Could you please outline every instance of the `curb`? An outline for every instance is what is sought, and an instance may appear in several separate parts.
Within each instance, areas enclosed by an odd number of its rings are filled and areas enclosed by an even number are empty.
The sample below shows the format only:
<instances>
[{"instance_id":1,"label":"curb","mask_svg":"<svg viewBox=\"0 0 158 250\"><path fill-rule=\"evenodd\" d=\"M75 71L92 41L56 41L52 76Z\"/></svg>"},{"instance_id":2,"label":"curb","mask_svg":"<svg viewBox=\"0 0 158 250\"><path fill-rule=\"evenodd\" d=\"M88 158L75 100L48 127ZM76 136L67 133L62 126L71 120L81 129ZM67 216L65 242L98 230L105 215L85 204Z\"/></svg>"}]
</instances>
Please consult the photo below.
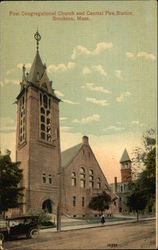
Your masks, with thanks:
<instances>
[{"instance_id":1,"label":"curb","mask_svg":"<svg viewBox=\"0 0 158 250\"><path fill-rule=\"evenodd\" d=\"M116 222L112 223L110 221L109 225L108 222L104 225L94 225L86 227L75 228L71 228L70 230L70 228L66 229L66 227L62 227L65 229L61 229L61 231L54 230L52 232L51 229L47 228L49 229L43 229L42 232L50 232L55 233L68 231L81 230L95 228L101 228L109 226L113 226L132 223L137 223L147 221L154 220L157 218L155 217L153 218L149 218L139 219L138 221L135 219L128 220L124 221L120 221L115 223Z\"/></svg>"}]
</instances>

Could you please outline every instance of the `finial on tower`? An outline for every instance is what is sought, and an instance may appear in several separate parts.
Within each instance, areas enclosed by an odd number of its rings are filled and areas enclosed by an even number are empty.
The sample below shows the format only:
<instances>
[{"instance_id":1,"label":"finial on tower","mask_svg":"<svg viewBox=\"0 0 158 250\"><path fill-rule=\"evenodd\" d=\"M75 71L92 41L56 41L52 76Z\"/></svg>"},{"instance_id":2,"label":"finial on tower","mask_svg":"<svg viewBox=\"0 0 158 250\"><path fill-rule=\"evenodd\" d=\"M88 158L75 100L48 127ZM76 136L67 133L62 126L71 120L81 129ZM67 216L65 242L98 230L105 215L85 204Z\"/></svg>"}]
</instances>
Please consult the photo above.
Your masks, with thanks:
<instances>
[{"instance_id":1,"label":"finial on tower","mask_svg":"<svg viewBox=\"0 0 158 250\"><path fill-rule=\"evenodd\" d=\"M39 48L39 42L41 39L41 37L38 31L38 27L37 30L37 31L34 36L34 37L37 42L37 52Z\"/></svg>"}]
</instances>

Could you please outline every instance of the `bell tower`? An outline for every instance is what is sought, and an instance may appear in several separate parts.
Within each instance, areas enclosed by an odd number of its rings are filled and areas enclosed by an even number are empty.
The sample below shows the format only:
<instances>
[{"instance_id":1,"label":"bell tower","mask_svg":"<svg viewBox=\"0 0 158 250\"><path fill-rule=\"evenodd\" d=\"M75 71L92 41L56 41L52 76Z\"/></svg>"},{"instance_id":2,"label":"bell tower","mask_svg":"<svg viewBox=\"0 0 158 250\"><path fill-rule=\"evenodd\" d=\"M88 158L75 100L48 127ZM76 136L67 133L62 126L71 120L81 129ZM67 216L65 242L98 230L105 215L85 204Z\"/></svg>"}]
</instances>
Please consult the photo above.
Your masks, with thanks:
<instances>
[{"instance_id":1,"label":"bell tower","mask_svg":"<svg viewBox=\"0 0 158 250\"><path fill-rule=\"evenodd\" d=\"M131 163L131 161L128 154L127 150L125 149L122 156L120 161L121 167L121 182L123 183L127 183L131 181L132 179Z\"/></svg>"},{"instance_id":2,"label":"bell tower","mask_svg":"<svg viewBox=\"0 0 158 250\"><path fill-rule=\"evenodd\" d=\"M21 167L23 170L23 182L22 184L25 188L23 202L24 202L23 209L23 213L25 213L31 209L45 209L52 213L56 213L58 198L57 199L59 162L60 143L59 124L59 105L60 99L57 98L52 87L52 83L49 79L46 72L46 65L43 64L39 53L39 44L41 37L37 29L37 31L34 36L37 46L36 54L31 67L29 73L26 73L25 64L23 67L21 86L20 92L17 98L17 118L16 141L16 160L21 162Z\"/></svg>"}]
</instances>

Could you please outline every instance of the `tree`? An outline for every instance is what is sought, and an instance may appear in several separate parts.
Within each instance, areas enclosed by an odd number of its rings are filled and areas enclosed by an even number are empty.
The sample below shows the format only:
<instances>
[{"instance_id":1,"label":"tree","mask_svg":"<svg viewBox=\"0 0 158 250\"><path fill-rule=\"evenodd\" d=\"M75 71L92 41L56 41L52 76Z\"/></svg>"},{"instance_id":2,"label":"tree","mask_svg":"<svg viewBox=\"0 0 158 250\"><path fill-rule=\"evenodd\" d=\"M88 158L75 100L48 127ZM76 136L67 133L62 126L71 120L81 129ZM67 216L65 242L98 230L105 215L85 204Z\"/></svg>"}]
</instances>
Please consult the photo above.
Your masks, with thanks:
<instances>
[{"instance_id":1,"label":"tree","mask_svg":"<svg viewBox=\"0 0 158 250\"><path fill-rule=\"evenodd\" d=\"M16 208L21 204L20 201L23 195L23 187L21 187L19 186L20 182L22 179L23 175L22 174L22 170L18 167L20 166L20 162L15 162L15 163L11 161L10 155L3 155L5 156L0 155L0 214L4 213L10 208Z\"/></svg>"},{"instance_id":2,"label":"tree","mask_svg":"<svg viewBox=\"0 0 158 250\"><path fill-rule=\"evenodd\" d=\"M109 209L109 205L112 200L111 201L111 196L104 191L103 192L103 193L93 197L92 198L89 204L89 208L95 210L99 211L102 215L102 213L104 210L108 210Z\"/></svg>"},{"instance_id":3,"label":"tree","mask_svg":"<svg viewBox=\"0 0 158 250\"><path fill-rule=\"evenodd\" d=\"M156 143L155 136L155 132L153 129L149 129L151 130L146 131L143 136L143 144L142 148L136 148L134 154L135 152L135 156L133 159L134 164L139 166L141 165L144 167L137 177L137 181L136 179L131 185L131 189L132 191L131 195L128 200L128 204L131 208L137 212L136 207L138 211L146 208L147 206L150 211L155 202L156 180L156 149L155 145ZM134 206L134 201L135 203L135 209ZM138 201L140 200L141 202Z\"/></svg>"},{"instance_id":4,"label":"tree","mask_svg":"<svg viewBox=\"0 0 158 250\"><path fill-rule=\"evenodd\" d=\"M143 192L139 191L140 190L135 190L127 199L127 206L129 207L136 212L137 216L137 220L138 222L139 215L139 211L144 210L147 204L147 199Z\"/></svg>"},{"instance_id":5,"label":"tree","mask_svg":"<svg viewBox=\"0 0 158 250\"><path fill-rule=\"evenodd\" d=\"M143 172L145 169L146 165L148 165L148 170L150 170L150 163L148 157L149 157L148 154L153 150L154 153L156 141L155 136L155 131L154 129L150 129L145 132L142 137L142 146L140 147L136 147L133 153L134 157L132 158L133 168L133 174L136 174L137 179L142 171ZM156 154L152 154L152 155L154 162L156 158ZM153 166L154 168L151 169L155 175L155 167L156 166Z\"/></svg>"}]
</instances>

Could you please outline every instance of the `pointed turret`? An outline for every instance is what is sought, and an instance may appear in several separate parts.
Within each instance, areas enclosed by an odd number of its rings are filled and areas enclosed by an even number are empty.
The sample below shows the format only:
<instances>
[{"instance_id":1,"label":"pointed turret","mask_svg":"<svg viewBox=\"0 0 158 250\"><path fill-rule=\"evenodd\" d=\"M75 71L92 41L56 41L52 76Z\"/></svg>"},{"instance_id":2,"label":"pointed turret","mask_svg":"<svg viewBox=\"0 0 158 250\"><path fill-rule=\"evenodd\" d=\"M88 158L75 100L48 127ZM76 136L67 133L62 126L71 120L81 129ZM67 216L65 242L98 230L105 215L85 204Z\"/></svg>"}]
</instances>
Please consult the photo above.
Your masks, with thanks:
<instances>
[{"instance_id":1,"label":"pointed turret","mask_svg":"<svg viewBox=\"0 0 158 250\"><path fill-rule=\"evenodd\" d=\"M122 155L120 162L121 163L128 161L130 161L131 163L131 161L128 154L127 150L125 149Z\"/></svg>"},{"instance_id":2,"label":"pointed turret","mask_svg":"<svg viewBox=\"0 0 158 250\"><path fill-rule=\"evenodd\" d=\"M44 73L46 68L45 67L43 64L39 54L39 51L37 51L37 52L32 65L28 76L28 81L33 83L37 83L42 77Z\"/></svg>"},{"instance_id":3,"label":"pointed turret","mask_svg":"<svg viewBox=\"0 0 158 250\"><path fill-rule=\"evenodd\" d=\"M120 161L121 167L121 182L125 183L126 182L130 182L132 179L131 166L131 162L130 158L126 149L125 149L123 153Z\"/></svg>"}]
</instances>

